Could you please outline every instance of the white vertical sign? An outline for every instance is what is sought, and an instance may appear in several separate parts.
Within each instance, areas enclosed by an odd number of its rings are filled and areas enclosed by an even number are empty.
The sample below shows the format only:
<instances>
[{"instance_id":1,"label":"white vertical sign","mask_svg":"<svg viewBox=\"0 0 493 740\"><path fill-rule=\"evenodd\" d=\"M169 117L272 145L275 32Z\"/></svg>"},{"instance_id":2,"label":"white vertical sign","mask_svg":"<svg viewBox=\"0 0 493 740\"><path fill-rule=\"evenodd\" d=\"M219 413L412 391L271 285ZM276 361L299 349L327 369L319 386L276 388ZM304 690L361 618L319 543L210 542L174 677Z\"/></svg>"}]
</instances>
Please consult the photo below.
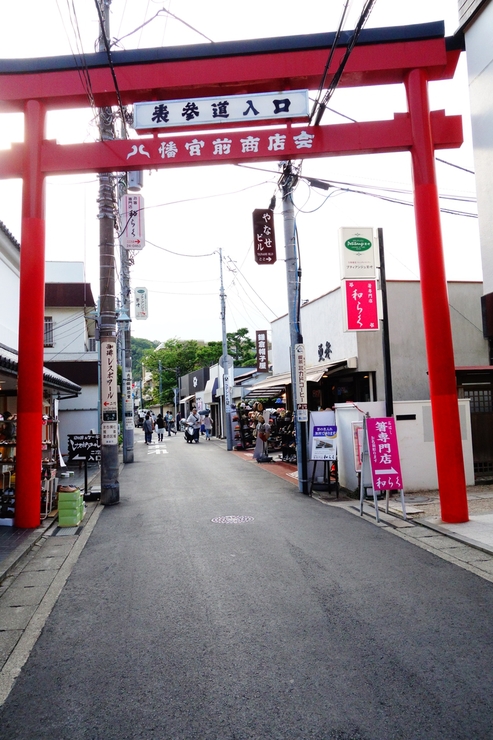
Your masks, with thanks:
<instances>
[{"instance_id":1,"label":"white vertical sign","mask_svg":"<svg viewBox=\"0 0 493 740\"><path fill-rule=\"evenodd\" d=\"M120 205L121 229L120 242L123 248L130 250L141 250L145 244L144 215L144 201L141 195L129 193L125 195L121 198Z\"/></svg>"},{"instance_id":2,"label":"white vertical sign","mask_svg":"<svg viewBox=\"0 0 493 740\"><path fill-rule=\"evenodd\" d=\"M139 320L143 320L148 318L148 293L147 288L141 287L137 287L134 292L135 314L135 318Z\"/></svg>"},{"instance_id":3,"label":"white vertical sign","mask_svg":"<svg viewBox=\"0 0 493 740\"><path fill-rule=\"evenodd\" d=\"M295 344L295 361L296 383L296 399L297 419L300 421L308 421L307 400L306 364L305 353L305 349L304 344Z\"/></svg>"},{"instance_id":4,"label":"white vertical sign","mask_svg":"<svg viewBox=\"0 0 493 740\"><path fill-rule=\"evenodd\" d=\"M364 278L376 278L376 271L374 241L374 229L367 227L363 228L341 227L339 231L340 261L341 279Z\"/></svg>"}]
</instances>

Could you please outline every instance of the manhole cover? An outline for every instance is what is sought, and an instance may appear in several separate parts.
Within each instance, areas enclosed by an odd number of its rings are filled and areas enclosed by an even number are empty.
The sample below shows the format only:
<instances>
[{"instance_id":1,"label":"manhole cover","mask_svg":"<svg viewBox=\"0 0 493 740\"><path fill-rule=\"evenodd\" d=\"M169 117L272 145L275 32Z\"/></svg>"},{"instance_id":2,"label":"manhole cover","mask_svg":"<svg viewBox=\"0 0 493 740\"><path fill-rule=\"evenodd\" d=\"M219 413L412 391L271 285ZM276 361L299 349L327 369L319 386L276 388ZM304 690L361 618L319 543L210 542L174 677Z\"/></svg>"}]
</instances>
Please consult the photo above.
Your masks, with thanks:
<instances>
[{"instance_id":1,"label":"manhole cover","mask_svg":"<svg viewBox=\"0 0 493 740\"><path fill-rule=\"evenodd\" d=\"M248 516L224 516L220 517L216 517L211 520L213 523L236 524L241 524L250 522L254 520L254 517Z\"/></svg>"}]
</instances>

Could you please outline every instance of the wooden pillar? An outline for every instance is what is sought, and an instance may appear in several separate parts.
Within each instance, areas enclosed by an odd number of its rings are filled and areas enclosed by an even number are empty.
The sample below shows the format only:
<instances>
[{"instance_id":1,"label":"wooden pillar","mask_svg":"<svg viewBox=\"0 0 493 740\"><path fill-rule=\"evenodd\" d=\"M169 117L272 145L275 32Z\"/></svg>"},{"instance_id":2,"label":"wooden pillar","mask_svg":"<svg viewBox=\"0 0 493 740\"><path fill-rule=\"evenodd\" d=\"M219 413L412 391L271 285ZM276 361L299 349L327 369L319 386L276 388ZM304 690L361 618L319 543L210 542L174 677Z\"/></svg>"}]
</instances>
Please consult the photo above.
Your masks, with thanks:
<instances>
[{"instance_id":1,"label":"wooden pillar","mask_svg":"<svg viewBox=\"0 0 493 740\"><path fill-rule=\"evenodd\" d=\"M426 76L423 69L414 69L407 75L406 89L411 120L413 143L411 148L414 182L414 198L425 336L439 489L442 521L450 523L468 522L468 509L454 360L451 324L441 230L438 191L436 180L433 141L432 141Z\"/></svg>"},{"instance_id":2,"label":"wooden pillar","mask_svg":"<svg viewBox=\"0 0 493 740\"><path fill-rule=\"evenodd\" d=\"M40 504L42 453L41 448L42 434L44 323L45 228L44 211L44 178L41 171L41 145L44 137L45 111L39 101L29 100L25 106L25 136L23 170L22 223L21 231L20 272L19 350L18 371L18 420L17 424L15 525L24 528L34 528L40 525Z\"/></svg>"}]
</instances>

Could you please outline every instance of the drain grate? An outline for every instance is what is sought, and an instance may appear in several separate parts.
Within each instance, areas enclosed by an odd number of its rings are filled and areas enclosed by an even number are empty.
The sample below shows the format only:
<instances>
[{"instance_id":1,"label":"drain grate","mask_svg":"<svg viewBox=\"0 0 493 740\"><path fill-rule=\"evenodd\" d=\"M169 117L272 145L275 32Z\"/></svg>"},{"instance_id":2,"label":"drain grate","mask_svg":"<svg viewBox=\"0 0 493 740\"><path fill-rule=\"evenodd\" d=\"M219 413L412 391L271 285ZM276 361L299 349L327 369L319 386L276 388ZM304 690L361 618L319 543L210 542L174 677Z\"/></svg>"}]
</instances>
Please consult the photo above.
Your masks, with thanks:
<instances>
[{"instance_id":1,"label":"drain grate","mask_svg":"<svg viewBox=\"0 0 493 740\"><path fill-rule=\"evenodd\" d=\"M230 524L241 524L250 522L254 521L254 517L248 516L224 516L220 517L216 517L211 520L213 523Z\"/></svg>"},{"instance_id":2,"label":"drain grate","mask_svg":"<svg viewBox=\"0 0 493 740\"><path fill-rule=\"evenodd\" d=\"M72 527L64 527L62 528L58 527L54 533L54 536L69 536L69 535L73 536L79 534L83 527L81 526L76 526Z\"/></svg>"}]
</instances>

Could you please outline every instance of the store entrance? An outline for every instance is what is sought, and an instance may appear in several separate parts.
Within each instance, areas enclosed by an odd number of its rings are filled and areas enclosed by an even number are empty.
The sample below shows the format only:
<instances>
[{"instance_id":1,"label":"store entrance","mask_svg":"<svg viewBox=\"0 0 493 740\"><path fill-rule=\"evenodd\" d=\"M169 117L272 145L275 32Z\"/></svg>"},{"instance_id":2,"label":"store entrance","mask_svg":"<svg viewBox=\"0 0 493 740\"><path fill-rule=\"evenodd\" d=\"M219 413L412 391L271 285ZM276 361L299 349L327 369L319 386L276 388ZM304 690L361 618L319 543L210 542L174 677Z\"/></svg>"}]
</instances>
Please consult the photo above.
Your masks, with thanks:
<instances>
[{"instance_id":1,"label":"store entrance","mask_svg":"<svg viewBox=\"0 0 493 740\"><path fill-rule=\"evenodd\" d=\"M319 390L320 402L317 408L332 408L336 404L350 402L368 402L374 400L376 396L374 385L374 373L356 373L340 375L333 375L321 380Z\"/></svg>"}]
</instances>

